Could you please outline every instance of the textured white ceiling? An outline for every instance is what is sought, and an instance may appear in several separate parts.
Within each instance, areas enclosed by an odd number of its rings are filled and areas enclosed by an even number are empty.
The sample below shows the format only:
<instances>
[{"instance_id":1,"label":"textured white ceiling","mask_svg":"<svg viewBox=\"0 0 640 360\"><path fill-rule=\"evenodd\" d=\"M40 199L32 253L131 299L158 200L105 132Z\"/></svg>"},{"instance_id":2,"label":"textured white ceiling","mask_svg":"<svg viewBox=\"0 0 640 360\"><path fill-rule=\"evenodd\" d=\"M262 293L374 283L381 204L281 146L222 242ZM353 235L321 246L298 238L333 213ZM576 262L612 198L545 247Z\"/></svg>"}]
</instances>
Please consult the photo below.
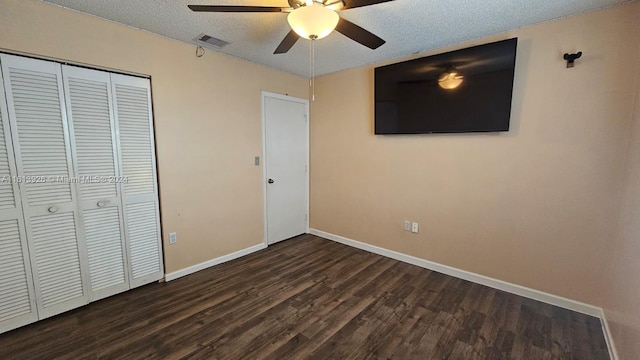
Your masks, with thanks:
<instances>
[{"instance_id":1,"label":"textured white ceiling","mask_svg":"<svg viewBox=\"0 0 640 360\"><path fill-rule=\"evenodd\" d=\"M341 11L340 15L383 38L387 43L375 50L367 48L334 31L327 38L316 41L315 74L319 75L395 58L540 22L593 10L630 1L626 0L396 0L385 3ZM210 5L236 5L289 6L286 0L43 0L48 2L142 29L178 40L190 42L201 32L232 43L218 51L234 56L303 76L309 76L309 60L310 40L299 40L288 53L276 55L272 53L290 29L286 19L287 13L195 13L187 8L187 4Z\"/></svg>"}]
</instances>

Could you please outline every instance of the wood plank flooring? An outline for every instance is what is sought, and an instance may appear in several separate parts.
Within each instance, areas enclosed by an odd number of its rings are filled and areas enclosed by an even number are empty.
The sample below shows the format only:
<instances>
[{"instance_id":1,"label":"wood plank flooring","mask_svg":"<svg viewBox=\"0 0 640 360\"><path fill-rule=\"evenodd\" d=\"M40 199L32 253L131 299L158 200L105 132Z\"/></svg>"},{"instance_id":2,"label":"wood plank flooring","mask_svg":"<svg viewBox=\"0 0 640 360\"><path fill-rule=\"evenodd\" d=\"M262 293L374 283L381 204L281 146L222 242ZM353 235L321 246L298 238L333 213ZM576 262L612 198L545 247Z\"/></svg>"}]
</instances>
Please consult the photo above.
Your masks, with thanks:
<instances>
[{"instance_id":1,"label":"wood plank flooring","mask_svg":"<svg viewBox=\"0 0 640 360\"><path fill-rule=\"evenodd\" d=\"M372 359L609 359L599 319L594 318L517 296L339 244L311 235L303 235L247 256L168 283L155 283L103 300L55 317L0 335L0 359Z\"/></svg>"}]
</instances>

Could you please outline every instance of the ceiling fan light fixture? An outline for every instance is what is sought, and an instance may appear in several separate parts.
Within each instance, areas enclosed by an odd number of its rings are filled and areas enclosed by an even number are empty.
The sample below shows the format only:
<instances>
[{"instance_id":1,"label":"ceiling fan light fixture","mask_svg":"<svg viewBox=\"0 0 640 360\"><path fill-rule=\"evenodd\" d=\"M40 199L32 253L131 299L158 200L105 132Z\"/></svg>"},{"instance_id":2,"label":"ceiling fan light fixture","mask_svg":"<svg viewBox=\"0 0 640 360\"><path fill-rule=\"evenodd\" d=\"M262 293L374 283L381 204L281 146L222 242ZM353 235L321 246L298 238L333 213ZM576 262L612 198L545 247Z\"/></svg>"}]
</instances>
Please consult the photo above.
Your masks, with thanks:
<instances>
[{"instance_id":1,"label":"ceiling fan light fixture","mask_svg":"<svg viewBox=\"0 0 640 360\"><path fill-rule=\"evenodd\" d=\"M447 71L440 75L438 79L438 83L440 87L447 90L451 90L456 88L462 84L464 77L453 65Z\"/></svg>"},{"instance_id":2,"label":"ceiling fan light fixture","mask_svg":"<svg viewBox=\"0 0 640 360\"><path fill-rule=\"evenodd\" d=\"M336 12L318 3L313 3L312 5L304 6L298 8L294 10L289 14L287 19L292 29L302 38L315 40L323 38L329 35L334 30L338 23L339 17Z\"/></svg>"}]
</instances>

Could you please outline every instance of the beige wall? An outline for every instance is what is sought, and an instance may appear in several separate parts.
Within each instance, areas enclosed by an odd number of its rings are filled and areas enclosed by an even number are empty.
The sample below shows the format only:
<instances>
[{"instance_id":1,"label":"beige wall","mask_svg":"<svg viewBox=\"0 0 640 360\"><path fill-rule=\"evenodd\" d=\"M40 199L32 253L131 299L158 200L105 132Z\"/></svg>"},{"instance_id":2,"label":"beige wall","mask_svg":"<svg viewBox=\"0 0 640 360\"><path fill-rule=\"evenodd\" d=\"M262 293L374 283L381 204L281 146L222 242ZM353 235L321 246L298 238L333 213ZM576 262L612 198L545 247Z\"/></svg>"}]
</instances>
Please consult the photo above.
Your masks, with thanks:
<instances>
[{"instance_id":1,"label":"beige wall","mask_svg":"<svg viewBox=\"0 0 640 360\"><path fill-rule=\"evenodd\" d=\"M605 292L608 296L605 313L611 329L617 349L621 359L640 359L640 75L635 82L635 118L631 133L631 140L627 160L628 170L623 195L619 223L619 232L611 261L610 274ZM640 42L636 42L635 46L636 54L640 54ZM640 12L636 12L636 19L640 19ZM628 79L633 83L633 77Z\"/></svg>"},{"instance_id":2,"label":"beige wall","mask_svg":"<svg viewBox=\"0 0 640 360\"><path fill-rule=\"evenodd\" d=\"M311 106L311 227L403 253L591 304L602 305L611 243L615 230L625 166L625 156L634 102L635 83L640 59L636 48L640 2L628 5L553 21L430 52L435 53L517 36L519 40L513 102L511 131L501 134L373 136L373 65L319 77L316 83L316 100ZM574 69L566 69L562 54L579 50L585 52ZM420 223L420 233L416 235L401 230L404 218Z\"/></svg>"},{"instance_id":3,"label":"beige wall","mask_svg":"<svg viewBox=\"0 0 640 360\"><path fill-rule=\"evenodd\" d=\"M433 53L515 36L520 37L511 132L504 134L413 136L373 136L373 67L364 67L322 77L316 82L317 101L312 103L311 156L311 225L315 228L511 282L606 307L621 358L636 358L640 350L640 281L639 208L640 190L640 97L636 100L635 123L630 150L626 154L637 83L639 62L637 39L640 3L546 23L439 50ZM261 154L260 115L260 90L307 97L306 79L211 52L200 59L195 58L193 46L32 0L0 0L0 49L27 53L150 75L152 79L164 232L178 232L178 245L164 245L168 273L262 242L263 234L261 168L253 166L253 156ZM562 52L583 50L585 54L574 69L565 70ZM414 235L401 231L404 218L421 223L420 234ZM616 222L623 188L622 217Z\"/></svg>"},{"instance_id":4,"label":"beige wall","mask_svg":"<svg viewBox=\"0 0 640 360\"><path fill-rule=\"evenodd\" d=\"M125 26L33 0L0 0L0 49L22 52L132 72L151 75L154 106L162 217L165 245L166 271L171 272L263 242L263 213L261 168L253 164L254 156L261 154L261 90L306 98L308 94L307 82L303 78L237 59L210 52L198 59L194 54L195 47ZM177 232L178 243L169 247L166 236L170 232Z\"/></svg>"}]
</instances>

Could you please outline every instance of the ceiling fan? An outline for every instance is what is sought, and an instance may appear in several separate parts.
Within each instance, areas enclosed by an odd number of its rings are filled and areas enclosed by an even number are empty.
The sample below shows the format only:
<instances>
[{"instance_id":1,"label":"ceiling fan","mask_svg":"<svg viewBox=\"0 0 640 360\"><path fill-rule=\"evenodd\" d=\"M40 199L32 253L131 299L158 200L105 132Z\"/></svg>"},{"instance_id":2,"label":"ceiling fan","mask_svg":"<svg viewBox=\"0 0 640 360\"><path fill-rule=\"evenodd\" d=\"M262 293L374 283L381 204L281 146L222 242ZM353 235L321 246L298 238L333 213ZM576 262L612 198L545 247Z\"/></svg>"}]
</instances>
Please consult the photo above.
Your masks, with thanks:
<instances>
[{"instance_id":1,"label":"ceiling fan","mask_svg":"<svg viewBox=\"0 0 640 360\"><path fill-rule=\"evenodd\" d=\"M188 5L191 10L197 12L230 12L247 13L280 12L289 13L288 21L292 29L285 37L273 53L280 54L288 52L300 37L314 40L319 39L330 34L334 29L353 40L372 49L376 49L385 43L383 39L355 24L338 16L337 11L389 2L394 0L288 0L289 7L262 6Z\"/></svg>"}]
</instances>

